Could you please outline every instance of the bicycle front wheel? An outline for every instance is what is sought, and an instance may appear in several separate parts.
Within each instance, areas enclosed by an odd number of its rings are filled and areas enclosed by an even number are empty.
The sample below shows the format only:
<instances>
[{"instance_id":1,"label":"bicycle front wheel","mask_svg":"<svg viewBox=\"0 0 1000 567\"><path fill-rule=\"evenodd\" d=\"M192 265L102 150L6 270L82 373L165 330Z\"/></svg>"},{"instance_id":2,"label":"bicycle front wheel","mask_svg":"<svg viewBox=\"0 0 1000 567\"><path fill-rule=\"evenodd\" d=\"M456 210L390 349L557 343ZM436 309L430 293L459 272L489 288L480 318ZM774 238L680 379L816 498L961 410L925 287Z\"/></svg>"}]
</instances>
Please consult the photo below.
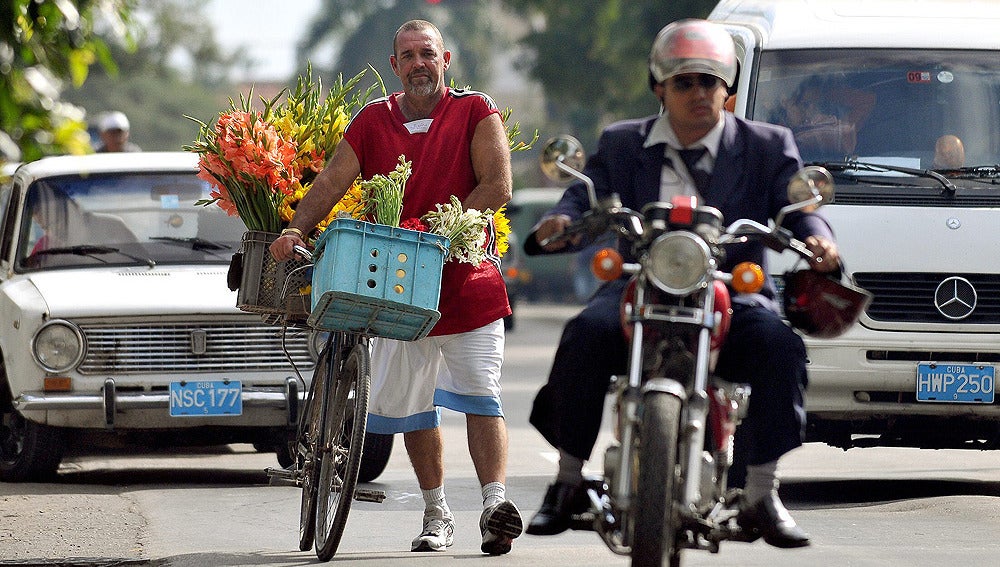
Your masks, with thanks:
<instances>
[{"instance_id":1,"label":"bicycle front wheel","mask_svg":"<svg viewBox=\"0 0 1000 567\"><path fill-rule=\"evenodd\" d=\"M300 472L301 495L299 527L299 551L307 551L313 546L315 530L315 517L319 471L319 452L320 448L323 406L326 401L326 389L334 381L327 375L333 371L332 352L335 342L331 339L320 355L314 372L310 390L306 398L303 411L300 415L294 449L296 461L295 465Z\"/></svg>"},{"instance_id":2,"label":"bicycle front wheel","mask_svg":"<svg viewBox=\"0 0 1000 567\"><path fill-rule=\"evenodd\" d=\"M344 361L335 384L331 401L323 418L324 428L324 439L318 483L315 536L316 552L320 560L328 562L335 554L340 542L354 496L361 464L370 388L370 356L367 345L363 342L354 346Z\"/></svg>"}]
</instances>

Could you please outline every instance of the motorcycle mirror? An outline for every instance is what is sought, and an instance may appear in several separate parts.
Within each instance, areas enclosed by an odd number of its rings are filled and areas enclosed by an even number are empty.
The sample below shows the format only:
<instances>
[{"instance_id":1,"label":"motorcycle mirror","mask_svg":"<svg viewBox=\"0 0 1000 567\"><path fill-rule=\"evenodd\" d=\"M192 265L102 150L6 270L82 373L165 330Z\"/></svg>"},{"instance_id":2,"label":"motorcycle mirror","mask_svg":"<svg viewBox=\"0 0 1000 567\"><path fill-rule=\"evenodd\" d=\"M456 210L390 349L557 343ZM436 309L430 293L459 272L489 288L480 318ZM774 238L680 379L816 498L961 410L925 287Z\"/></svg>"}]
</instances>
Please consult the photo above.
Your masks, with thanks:
<instances>
[{"instance_id":1,"label":"motorcycle mirror","mask_svg":"<svg viewBox=\"0 0 1000 567\"><path fill-rule=\"evenodd\" d=\"M809 205L819 206L828 203L832 200L834 193L834 182L831 174L825 168L818 166L808 166L801 169L793 176L788 185L788 198L790 203L795 204L815 201Z\"/></svg>"},{"instance_id":2,"label":"motorcycle mirror","mask_svg":"<svg viewBox=\"0 0 1000 567\"><path fill-rule=\"evenodd\" d=\"M545 175L556 182L563 183L575 179L584 183L587 189L591 208L597 208L598 204L596 193L592 180L581 172L585 164L585 154L582 144L574 137L567 135L561 135L548 140L544 146L540 158L540 167Z\"/></svg>"},{"instance_id":3,"label":"motorcycle mirror","mask_svg":"<svg viewBox=\"0 0 1000 567\"><path fill-rule=\"evenodd\" d=\"M583 169L585 162L585 155L582 145L575 137L563 135L549 139L543 148L540 158L541 169L545 175L554 181L564 183L576 177L566 170L567 167L579 171Z\"/></svg>"}]
</instances>

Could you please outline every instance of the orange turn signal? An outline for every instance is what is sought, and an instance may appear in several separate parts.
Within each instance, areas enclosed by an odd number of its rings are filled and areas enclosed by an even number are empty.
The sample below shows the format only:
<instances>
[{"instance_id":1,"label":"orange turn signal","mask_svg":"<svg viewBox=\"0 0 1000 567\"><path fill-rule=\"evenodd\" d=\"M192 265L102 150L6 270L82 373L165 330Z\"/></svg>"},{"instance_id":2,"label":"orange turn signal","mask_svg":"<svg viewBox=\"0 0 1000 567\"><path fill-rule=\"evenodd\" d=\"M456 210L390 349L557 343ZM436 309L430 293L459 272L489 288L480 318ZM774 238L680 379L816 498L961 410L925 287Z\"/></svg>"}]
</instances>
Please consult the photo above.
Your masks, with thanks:
<instances>
[{"instance_id":1,"label":"orange turn signal","mask_svg":"<svg viewBox=\"0 0 1000 567\"><path fill-rule=\"evenodd\" d=\"M616 250L612 248L604 248L597 251L592 258L591 265L591 269L594 275L599 279L603 281L609 281L617 279L622 275L623 269L623 259L620 253Z\"/></svg>"},{"instance_id":2,"label":"orange turn signal","mask_svg":"<svg viewBox=\"0 0 1000 567\"><path fill-rule=\"evenodd\" d=\"M762 268L758 264L751 262L741 262L735 266L732 272L732 286L735 291L739 293L756 293L763 287L765 278Z\"/></svg>"},{"instance_id":3,"label":"orange turn signal","mask_svg":"<svg viewBox=\"0 0 1000 567\"><path fill-rule=\"evenodd\" d=\"M57 391L64 392L72 390L72 379L68 377L45 377L43 380L43 390L47 392L55 392Z\"/></svg>"}]
</instances>

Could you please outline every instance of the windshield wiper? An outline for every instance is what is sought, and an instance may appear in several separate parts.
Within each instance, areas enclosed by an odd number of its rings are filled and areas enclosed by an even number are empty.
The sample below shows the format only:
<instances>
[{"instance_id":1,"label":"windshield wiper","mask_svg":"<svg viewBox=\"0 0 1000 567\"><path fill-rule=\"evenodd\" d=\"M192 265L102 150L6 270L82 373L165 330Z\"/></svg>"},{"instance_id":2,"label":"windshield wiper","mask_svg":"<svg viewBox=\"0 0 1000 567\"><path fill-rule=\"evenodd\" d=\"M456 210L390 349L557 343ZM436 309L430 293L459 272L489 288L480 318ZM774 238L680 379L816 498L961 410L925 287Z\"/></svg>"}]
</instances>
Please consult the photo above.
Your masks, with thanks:
<instances>
[{"instance_id":1,"label":"windshield wiper","mask_svg":"<svg viewBox=\"0 0 1000 567\"><path fill-rule=\"evenodd\" d=\"M880 173L891 171L903 173L918 177L933 179L942 185L943 189L942 193L950 197L955 195L957 188L950 180L936 171L898 166L879 164L872 164L864 162L853 161L841 162L830 161L828 162L816 162L808 164L810 165L820 165L834 172L857 171L864 171Z\"/></svg>"},{"instance_id":2,"label":"windshield wiper","mask_svg":"<svg viewBox=\"0 0 1000 567\"><path fill-rule=\"evenodd\" d=\"M233 247L226 245L204 239L197 237L180 237L158 236L152 236L149 240L170 242L177 243L190 244L193 250L227 250Z\"/></svg>"},{"instance_id":3,"label":"windshield wiper","mask_svg":"<svg viewBox=\"0 0 1000 567\"><path fill-rule=\"evenodd\" d=\"M132 260L146 264L151 268L156 267L156 263L153 259L139 257L122 251L117 248L107 246L91 245L77 245L75 246L49 248L34 253L34 255L68 255L68 254L92 257L105 254L116 253L124 256ZM94 258L106 263L108 262L99 258Z\"/></svg>"},{"instance_id":4,"label":"windshield wiper","mask_svg":"<svg viewBox=\"0 0 1000 567\"><path fill-rule=\"evenodd\" d=\"M1000 177L1000 165L982 165L978 166L971 166L948 170L949 173L954 173L953 177L963 179L996 178Z\"/></svg>"}]
</instances>

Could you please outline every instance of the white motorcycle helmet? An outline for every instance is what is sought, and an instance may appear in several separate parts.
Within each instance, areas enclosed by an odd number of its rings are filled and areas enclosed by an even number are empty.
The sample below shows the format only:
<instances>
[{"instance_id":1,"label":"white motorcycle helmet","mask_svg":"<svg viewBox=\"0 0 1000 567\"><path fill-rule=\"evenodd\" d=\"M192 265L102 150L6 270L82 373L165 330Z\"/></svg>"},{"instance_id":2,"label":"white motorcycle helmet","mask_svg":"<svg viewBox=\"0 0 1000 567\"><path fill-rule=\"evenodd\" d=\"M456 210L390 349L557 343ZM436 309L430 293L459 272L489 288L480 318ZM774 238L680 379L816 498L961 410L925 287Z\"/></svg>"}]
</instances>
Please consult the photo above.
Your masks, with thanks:
<instances>
[{"instance_id":1,"label":"white motorcycle helmet","mask_svg":"<svg viewBox=\"0 0 1000 567\"><path fill-rule=\"evenodd\" d=\"M691 73L707 74L721 78L729 89L733 86L737 73L737 62L734 41L722 26L705 20L686 19L673 22L664 27L657 35L653 43L649 58L649 66L651 86L662 82L676 75Z\"/></svg>"}]
</instances>

